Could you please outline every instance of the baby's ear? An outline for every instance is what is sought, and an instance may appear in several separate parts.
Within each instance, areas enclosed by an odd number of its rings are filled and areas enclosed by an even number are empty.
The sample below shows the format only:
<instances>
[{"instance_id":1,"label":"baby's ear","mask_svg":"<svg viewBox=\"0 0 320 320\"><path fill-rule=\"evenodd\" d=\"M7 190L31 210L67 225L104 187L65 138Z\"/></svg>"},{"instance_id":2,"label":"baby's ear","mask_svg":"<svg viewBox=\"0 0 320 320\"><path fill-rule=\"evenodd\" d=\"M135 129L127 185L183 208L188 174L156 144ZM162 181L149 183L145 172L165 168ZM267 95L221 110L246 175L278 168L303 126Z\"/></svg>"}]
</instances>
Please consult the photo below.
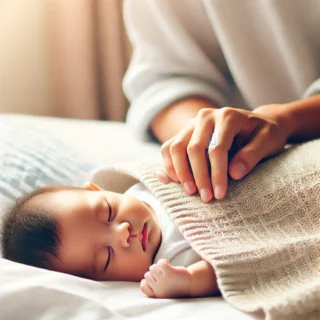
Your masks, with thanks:
<instances>
[{"instance_id":1,"label":"baby's ear","mask_svg":"<svg viewBox=\"0 0 320 320\"><path fill-rule=\"evenodd\" d=\"M84 187L86 190L97 191L103 190L95 184L91 182L85 182Z\"/></svg>"}]
</instances>

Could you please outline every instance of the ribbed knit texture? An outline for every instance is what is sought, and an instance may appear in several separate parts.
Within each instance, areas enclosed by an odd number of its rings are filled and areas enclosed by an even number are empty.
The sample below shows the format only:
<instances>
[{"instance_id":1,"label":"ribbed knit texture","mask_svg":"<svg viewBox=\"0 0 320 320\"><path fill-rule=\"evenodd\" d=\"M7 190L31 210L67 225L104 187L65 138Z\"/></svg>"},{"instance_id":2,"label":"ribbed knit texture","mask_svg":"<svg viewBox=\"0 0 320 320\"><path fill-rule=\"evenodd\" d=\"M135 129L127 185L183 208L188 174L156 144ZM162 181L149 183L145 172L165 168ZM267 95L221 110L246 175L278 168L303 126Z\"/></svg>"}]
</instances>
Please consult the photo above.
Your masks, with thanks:
<instances>
[{"instance_id":1,"label":"ribbed knit texture","mask_svg":"<svg viewBox=\"0 0 320 320\"><path fill-rule=\"evenodd\" d=\"M250 174L239 182L229 181L228 195L223 201L213 201L209 204L202 203L199 196L187 196L179 183L162 184L154 177L154 173L162 168L161 161L148 160L135 166L126 165L126 169L122 168L116 169L138 178L162 203L180 230L191 245L201 256L212 264L217 274L219 287L225 299L236 308L266 319L279 320L320 319L320 139L303 144L293 146L277 157L261 164ZM97 181L110 176L111 168L97 170L92 180Z\"/></svg>"}]
</instances>

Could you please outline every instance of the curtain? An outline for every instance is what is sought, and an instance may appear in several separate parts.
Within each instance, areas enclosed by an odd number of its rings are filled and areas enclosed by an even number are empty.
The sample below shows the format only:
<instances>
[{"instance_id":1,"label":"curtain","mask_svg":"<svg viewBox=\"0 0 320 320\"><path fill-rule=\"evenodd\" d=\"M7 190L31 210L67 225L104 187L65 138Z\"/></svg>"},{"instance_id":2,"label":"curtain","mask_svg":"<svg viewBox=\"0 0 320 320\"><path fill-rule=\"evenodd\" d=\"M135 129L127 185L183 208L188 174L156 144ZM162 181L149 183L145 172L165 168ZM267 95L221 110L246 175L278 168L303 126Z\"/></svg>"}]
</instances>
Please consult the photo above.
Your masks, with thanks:
<instances>
[{"instance_id":1,"label":"curtain","mask_svg":"<svg viewBox=\"0 0 320 320\"><path fill-rule=\"evenodd\" d=\"M123 121L127 112L128 104L122 92L122 79L129 62L131 54L131 48L125 30L122 13L122 0L45 0L45 14L46 20L48 54L52 91L54 116L64 117Z\"/></svg>"}]
</instances>

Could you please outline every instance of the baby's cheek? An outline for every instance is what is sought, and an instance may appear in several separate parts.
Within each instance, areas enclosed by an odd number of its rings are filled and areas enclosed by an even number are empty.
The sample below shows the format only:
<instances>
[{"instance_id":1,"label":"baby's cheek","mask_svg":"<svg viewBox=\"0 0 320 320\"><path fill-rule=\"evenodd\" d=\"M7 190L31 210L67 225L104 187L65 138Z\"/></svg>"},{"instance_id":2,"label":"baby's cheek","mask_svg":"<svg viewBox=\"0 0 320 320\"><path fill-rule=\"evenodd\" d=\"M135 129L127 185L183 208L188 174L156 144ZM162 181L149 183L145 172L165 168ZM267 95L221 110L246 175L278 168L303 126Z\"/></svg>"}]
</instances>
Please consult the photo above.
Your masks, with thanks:
<instances>
[{"instance_id":1,"label":"baby's cheek","mask_svg":"<svg viewBox=\"0 0 320 320\"><path fill-rule=\"evenodd\" d=\"M141 255L138 256L134 255L122 266L122 271L123 279L119 279L119 280L128 281L140 281L144 278L144 274L148 271L151 264L150 258L146 255L144 254L143 256Z\"/></svg>"}]
</instances>

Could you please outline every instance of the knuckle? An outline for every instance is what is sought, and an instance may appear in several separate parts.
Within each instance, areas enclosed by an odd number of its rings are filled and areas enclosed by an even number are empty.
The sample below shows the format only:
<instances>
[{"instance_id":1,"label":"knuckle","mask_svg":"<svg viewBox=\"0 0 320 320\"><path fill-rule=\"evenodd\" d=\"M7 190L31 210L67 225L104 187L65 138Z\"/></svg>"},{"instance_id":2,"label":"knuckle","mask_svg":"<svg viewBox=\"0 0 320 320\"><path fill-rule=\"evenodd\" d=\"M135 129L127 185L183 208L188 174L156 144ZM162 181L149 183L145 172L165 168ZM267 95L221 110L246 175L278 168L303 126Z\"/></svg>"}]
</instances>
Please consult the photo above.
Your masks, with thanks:
<instances>
[{"instance_id":1,"label":"knuckle","mask_svg":"<svg viewBox=\"0 0 320 320\"><path fill-rule=\"evenodd\" d=\"M173 154L180 153L184 151L185 149L185 148L182 144L180 140L175 140L177 141L172 142L170 146L170 153Z\"/></svg>"},{"instance_id":2,"label":"knuckle","mask_svg":"<svg viewBox=\"0 0 320 320\"><path fill-rule=\"evenodd\" d=\"M214 148L210 148L208 149L208 153L210 157L214 155L220 155L227 152L228 150L221 144L217 144Z\"/></svg>"},{"instance_id":3,"label":"knuckle","mask_svg":"<svg viewBox=\"0 0 320 320\"><path fill-rule=\"evenodd\" d=\"M160 259L158 262L158 264L167 264L168 260L164 259Z\"/></svg>"},{"instance_id":4,"label":"knuckle","mask_svg":"<svg viewBox=\"0 0 320 320\"><path fill-rule=\"evenodd\" d=\"M273 123L265 123L263 127L260 129L259 136L266 144L266 147L270 145L274 141L278 138L279 134L279 130L277 125Z\"/></svg>"},{"instance_id":5,"label":"knuckle","mask_svg":"<svg viewBox=\"0 0 320 320\"><path fill-rule=\"evenodd\" d=\"M220 109L218 109L219 115L219 116L223 118L227 118L233 116L235 114L236 110L234 108L228 107L224 107Z\"/></svg>"},{"instance_id":6,"label":"knuckle","mask_svg":"<svg viewBox=\"0 0 320 320\"><path fill-rule=\"evenodd\" d=\"M187 147L187 151L188 155L191 155L196 154L202 150L200 149L203 149L202 145L198 142L191 142L193 143L189 143L189 145Z\"/></svg>"},{"instance_id":7,"label":"knuckle","mask_svg":"<svg viewBox=\"0 0 320 320\"><path fill-rule=\"evenodd\" d=\"M273 137L277 134L278 130L278 126L274 123L270 123L270 122L266 124L265 131L265 135L268 137Z\"/></svg>"},{"instance_id":8,"label":"knuckle","mask_svg":"<svg viewBox=\"0 0 320 320\"><path fill-rule=\"evenodd\" d=\"M243 157L241 157L241 161L245 166L247 168L251 168L257 161L256 159L261 157L259 153L256 149L252 147L247 147L245 151Z\"/></svg>"},{"instance_id":9,"label":"knuckle","mask_svg":"<svg viewBox=\"0 0 320 320\"><path fill-rule=\"evenodd\" d=\"M155 269L156 265L152 264L154 265L152 265L149 267L149 271L151 271Z\"/></svg>"},{"instance_id":10,"label":"knuckle","mask_svg":"<svg viewBox=\"0 0 320 320\"><path fill-rule=\"evenodd\" d=\"M160 149L161 153L163 156L167 154L169 151L169 144L163 144Z\"/></svg>"},{"instance_id":11,"label":"knuckle","mask_svg":"<svg viewBox=\"0 0 320 320\"><path fill-rule=\"evenodd\" d=\"M199 110L197 114L197 117L204 118L205 118L212 115L212 114L215 110L211 108L203 108Z\"/></svg>"}]
</instances>

